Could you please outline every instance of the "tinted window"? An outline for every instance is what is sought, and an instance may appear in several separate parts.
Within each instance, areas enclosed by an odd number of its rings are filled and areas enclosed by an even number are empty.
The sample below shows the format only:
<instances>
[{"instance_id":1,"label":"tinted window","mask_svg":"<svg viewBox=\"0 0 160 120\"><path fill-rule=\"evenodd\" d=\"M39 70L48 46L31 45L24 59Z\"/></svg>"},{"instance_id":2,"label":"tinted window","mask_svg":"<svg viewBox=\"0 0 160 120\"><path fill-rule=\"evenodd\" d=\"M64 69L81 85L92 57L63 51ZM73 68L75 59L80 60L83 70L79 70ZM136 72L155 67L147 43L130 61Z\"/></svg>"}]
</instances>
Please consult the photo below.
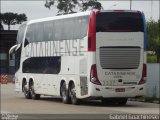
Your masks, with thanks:
<instances>
[{"instance_id":1,"label":"tinted window","mask_svg":"<svg viewBox=\"0 0 160 120\"><path fill-rule=\"evenodd\" d=\"M89 16L81 16L83 17L78 17L62 19L55 20L43 22L36 23L29 25L27 31L25 40L29 42L34 42L48 41L67 40L80 39L84 38L87 34L88 24L88 20ZM28 43L26 41L25 47Z\"/></svg>"},{"instance_id":2,"label":"tinted window","mask_svg":"<svg viewBox=\"0 0 160 120\"><path fill-rule=\"evenodd\" d=\"M137 32L139 31L143 32L144 30L143 26L143 22L142 15L138 13L130 12L103 12L98 14L97 13L96 24L96 31L99 32L131 32L129 31L133 32Z\"/></svg>"},{"instance_id":3,"label":"tinted window","mask_svg":"<svg viewBox=\"0 0 160 120\"><path fill-rule=\"evenodd\" d=\"M22 68L23 73L35 73L50 74L58 74L60 72L61 62L61 57L33 57L31 58L30 58L24 61L23 64L23 70Z\"/></svg>"}]
</instances>

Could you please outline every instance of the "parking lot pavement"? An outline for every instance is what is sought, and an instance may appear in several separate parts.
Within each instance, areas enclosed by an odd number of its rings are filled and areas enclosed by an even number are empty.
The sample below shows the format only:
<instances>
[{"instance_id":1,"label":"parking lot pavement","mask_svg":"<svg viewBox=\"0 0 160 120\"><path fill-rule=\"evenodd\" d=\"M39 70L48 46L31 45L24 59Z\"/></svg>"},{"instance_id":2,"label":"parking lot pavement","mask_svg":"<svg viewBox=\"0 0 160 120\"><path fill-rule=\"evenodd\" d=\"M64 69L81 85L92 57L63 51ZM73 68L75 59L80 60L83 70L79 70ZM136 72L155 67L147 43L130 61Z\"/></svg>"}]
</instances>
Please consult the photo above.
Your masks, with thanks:
<instances>
[{"instance_id":1,"label":"parking lot pavement","mask_svg":"<svg viewBox=\"0 0 160 120\"><path fill-rule=\"evenodd\" d=\"M2 84L1 87L1 113L20 114L30 114L35 115L33 114L38 114L40 118L46 117L45 116L44 114L57 115L58 115L63 118L64 117L58 114L69 115L81 115L79 116L84 117L82 114L88 115L94 119L94 115L104 116L104 117L109 114L109 115L118 114L159 114L160 112L159 108L159 104L149 103L130 101L127 102L127 105L123 106L118 106L114 105L110 106L111 105L106 106L102 105L100 101L84 101L79 105L64 104L62 103L60 98L58 98L42 96L40 100L25 99L22 93L16 93L14 90L14 84L9 83L11 84ZM42 116L40 117L40 114L43 114L43 117Z\"/></svg>"}]
</instances>

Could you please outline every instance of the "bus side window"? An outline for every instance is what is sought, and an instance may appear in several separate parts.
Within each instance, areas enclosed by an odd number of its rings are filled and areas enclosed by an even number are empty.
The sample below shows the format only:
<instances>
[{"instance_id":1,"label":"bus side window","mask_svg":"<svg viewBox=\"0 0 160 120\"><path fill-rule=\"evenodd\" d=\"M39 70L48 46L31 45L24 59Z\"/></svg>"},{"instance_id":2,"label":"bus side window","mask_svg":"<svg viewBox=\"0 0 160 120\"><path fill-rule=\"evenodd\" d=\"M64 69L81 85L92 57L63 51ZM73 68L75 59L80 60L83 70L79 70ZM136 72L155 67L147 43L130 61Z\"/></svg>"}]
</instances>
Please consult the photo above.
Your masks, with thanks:
<instances>
[{"instance_id":1,"label":"bus side window","mask_svg":"<svg viewBox=\"0 0 160 120\"><path fill-rule=\"evenodd\" d=\"M58 74L60 72L61 66L61 57L31 57L33 58L26 59L23 63L23 67L22 69L23 73L35 73L50 74Z\"/></svg>"}]
</instances>

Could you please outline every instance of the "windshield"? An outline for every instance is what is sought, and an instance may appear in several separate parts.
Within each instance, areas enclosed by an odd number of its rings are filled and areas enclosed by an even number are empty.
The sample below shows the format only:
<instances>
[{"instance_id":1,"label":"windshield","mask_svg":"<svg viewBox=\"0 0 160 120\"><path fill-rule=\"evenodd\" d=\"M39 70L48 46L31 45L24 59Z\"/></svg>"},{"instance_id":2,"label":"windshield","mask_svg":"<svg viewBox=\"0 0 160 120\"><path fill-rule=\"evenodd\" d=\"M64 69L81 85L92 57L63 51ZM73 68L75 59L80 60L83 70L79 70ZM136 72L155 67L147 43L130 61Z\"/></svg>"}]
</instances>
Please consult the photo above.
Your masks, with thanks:
<instances>
[{"instance_id":1,"label":"windshield","mask_svg":"<svg viewBox=\"0 0 160 120\"><path fill-rule=\"evenodd\" d=\"M144 30L143 25L144 27L143 23L143 19L141 14L137 12L102 12L98 14L97 13L96 22L96 32L143 32Z\"/></svg>"}]
</instances>

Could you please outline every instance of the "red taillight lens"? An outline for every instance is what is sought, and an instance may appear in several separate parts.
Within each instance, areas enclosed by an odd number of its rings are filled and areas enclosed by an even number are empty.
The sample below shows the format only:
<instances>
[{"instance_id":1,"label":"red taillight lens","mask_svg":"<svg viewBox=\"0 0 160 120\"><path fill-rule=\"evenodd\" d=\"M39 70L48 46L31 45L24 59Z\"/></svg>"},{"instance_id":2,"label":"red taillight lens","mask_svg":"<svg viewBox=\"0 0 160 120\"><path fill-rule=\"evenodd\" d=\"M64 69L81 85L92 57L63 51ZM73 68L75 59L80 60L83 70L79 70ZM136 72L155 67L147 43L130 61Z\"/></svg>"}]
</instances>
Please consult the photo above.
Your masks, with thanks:
<instances>
[{"instance_id":1,"label":"red taillight lens","mask_svg":"<svg viewBox=\"0 0 160 120\"><path fill-rule=\"evenodd\" d=\"M114 12L125 12L125 10L114 10Z\"/></svg>"},{"instance_id":2,"label":"red taillight lens","mask_svg":"<svg viewBox=\"0 0 160 120\"><path fill-rule=\"evenodd\" d=\"M96 64L93 64L91 68L90 77L90 81L95 84L97 85L101 85L101 84L98 78L97 73L97 69Z\"/></svg>"},{"instance_id":3,"label":"red taillight lens","mask_svg":"<svg viewBox=\"0 0 160 120\"><path fill-rule=\"evenodd\" d=\"M139 84L140 86L140 84L144 84L146 81L147 72L147 68L146 64L143 64L142 76L140 81Z\"/></svg>"},{"instance_id":4,"label":"red taillight lens","mask_svg":"<svg viewBox=\"0 0 160 120\"><path fill-rule=\"evenodd\" d=\"M92 11L90 16L89 23L88 38L88 51L95 51L96 49L96 13L97 13L99 12Z\"/></svg>"}]
</instances>

